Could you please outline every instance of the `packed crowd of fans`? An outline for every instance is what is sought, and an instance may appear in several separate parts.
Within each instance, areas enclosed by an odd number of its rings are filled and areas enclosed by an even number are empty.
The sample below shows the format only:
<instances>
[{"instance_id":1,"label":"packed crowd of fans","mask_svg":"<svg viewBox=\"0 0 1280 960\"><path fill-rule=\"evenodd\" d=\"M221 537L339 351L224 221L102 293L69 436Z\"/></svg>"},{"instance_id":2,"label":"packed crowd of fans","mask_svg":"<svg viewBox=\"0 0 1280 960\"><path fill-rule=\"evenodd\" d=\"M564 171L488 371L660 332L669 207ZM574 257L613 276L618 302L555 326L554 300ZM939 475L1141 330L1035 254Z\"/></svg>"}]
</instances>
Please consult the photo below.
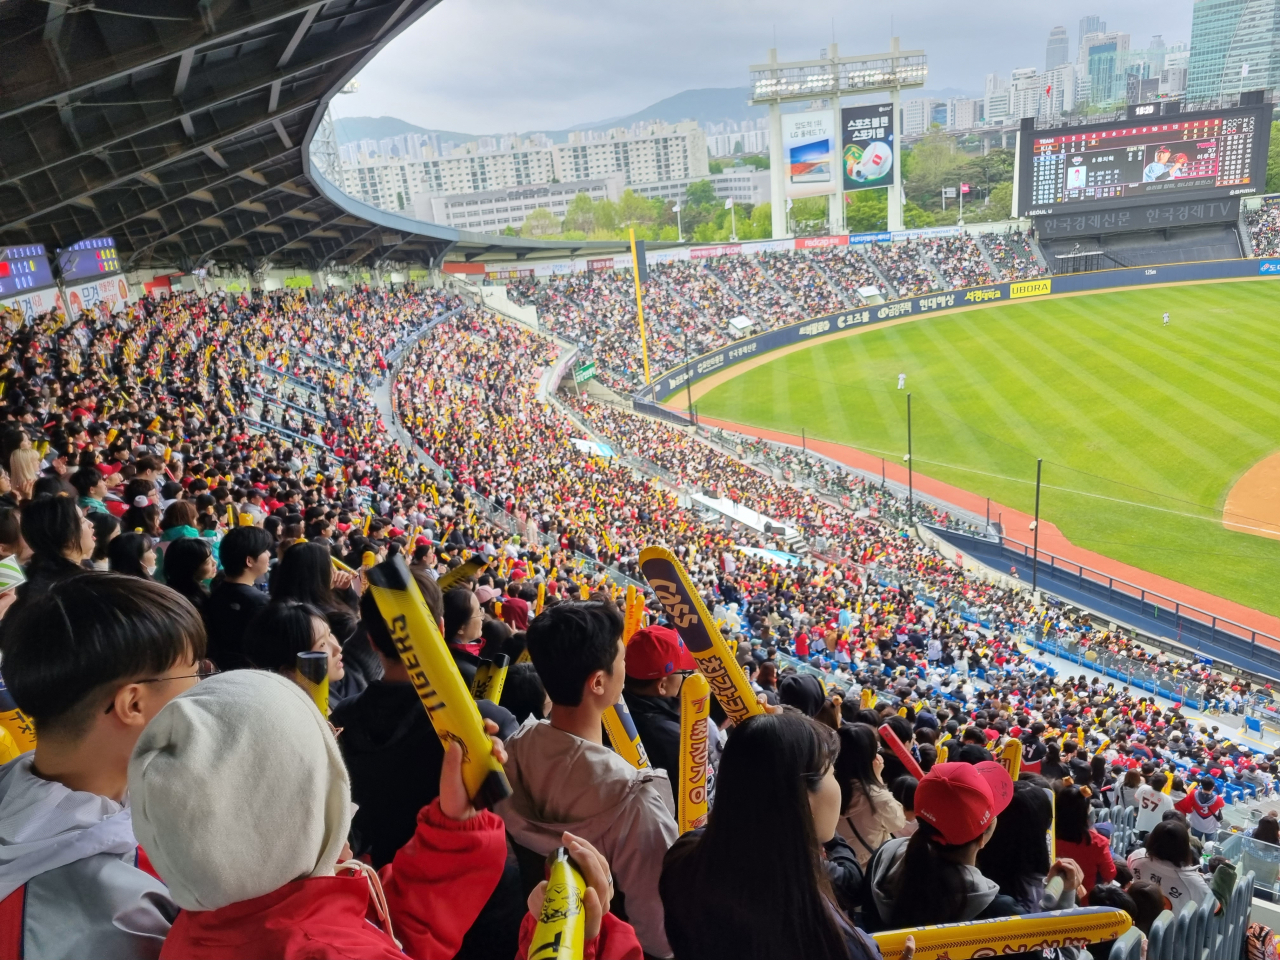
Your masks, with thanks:
<instances>
[{"instance_id":1,"label":"packed crowd of fans","mask_svg":"<svg viewBox=\"0 0 1280 960\"><path fill-rule=\"evenodd\" d=\"M896 243L873 243L862 248L845 246L652 263L643 292L651 374L657 373L744 336L801 320L867 305L861 290L872 287L884 299L914 296L945 287L957 288L1031 276L1039 272L1028 240L1020 234L984 241L993 258L988 263L978 240L967 235ZM574 343L597 360L599 378L615 390L629 394L644 384L634 290L629 272L606 270L537 280L529 277L507 283L508 295L519 304L535 306L545 328ZM733 327L728 321L745 317L750 327Z\"/></svg>"},{"instance_id":2,"label":"packed crowd of fans","mask_svg":"<svg viewBox=\"0 0 1280 960\"><path fill-rule=\"evenodd\" d=\"M436 290L148 297L118 316L4 318L5 364L0 385L0 670L11 706L0 698L0 900L6 951L29 957L527 957L545 896L544 858L563 845L584 874L585 958L879 957L871 931L1035 912L1048 879L1066 880L1061 906L1082 902L1125 909L1144 930L1167 903L1178 911L1229 889L1229 864L1202 874L1195 849L1217 837L1223 790L1269 790L1276 765L1117 683L1056 675L1021 639L1056 631L1191 672L1213 688L1249 686L1034 606L1029 595L967 576L909 534L892 494L805 457L742 443L735 456L671 426L587 401L539 400L537 380L559 351L552 341ZM735 726L712 704L708 823L681 836L673 800L682 681L696 664L653 597L645 624L624 644L621 585L639 582L638 552L665 543L680 557L760 698L764 712ZM403 556L465 682L499 653L514 661L499 699L478 704L513 792L493 809L476 810L463 779L463 751L438 737L369 583L369 563ZM567 316L625 321L624 282L564 277L527 294L559 298ZM601 718L624 698L652 764L638 770L608 747ZM758 530L682 503L690 490L735 501L795 531ZM294 677L298 654L325 653L331 712L326 719ZM1095 818L1138 806L1137 847L1118 863ZM719 264L729 288L765 297L757 265ZM437 580L475 554L489 566L443 591ZM1025 764L1016 784L994 759L1013 740ZM685 297L674 293L662 337L681 333ZM388 375L394 423L384 421L375 388ZM885 722L911 754L912 770L877 730ZM770 910L743 906L741 878ZM639 461L660 468L660 482L634 469ZM767 810L768 843L751 843ZM801 473L831 495L794 484ZM1056 832L1058 860L1042 839Z\"/></svg>"},{"instance_id":3,"label":"packed crowd of fans","mask_svg":"<svg viewBox=\"0 0 1280 960\"><path fill-rule=\"evenodd\" d=\"M1249 230L1255 257L1269 257L1280 256L1280 205L1269 203L1246 213L1246 223Z\"/></svg>"},{"instance_id":4,"label":"packed crowd of fans","mask_svg":"<svg viewBox=\"0 0 1280 960\"><path fill-rule=\"evenodd\" d=\"M981 241L1001 278L1008 280L1024 279L1041 275L1046 272L1046 268L1041 265L1028 237L1018 229L1005 234L986 234L981 237Z\"/></svg>"}]
</instances>

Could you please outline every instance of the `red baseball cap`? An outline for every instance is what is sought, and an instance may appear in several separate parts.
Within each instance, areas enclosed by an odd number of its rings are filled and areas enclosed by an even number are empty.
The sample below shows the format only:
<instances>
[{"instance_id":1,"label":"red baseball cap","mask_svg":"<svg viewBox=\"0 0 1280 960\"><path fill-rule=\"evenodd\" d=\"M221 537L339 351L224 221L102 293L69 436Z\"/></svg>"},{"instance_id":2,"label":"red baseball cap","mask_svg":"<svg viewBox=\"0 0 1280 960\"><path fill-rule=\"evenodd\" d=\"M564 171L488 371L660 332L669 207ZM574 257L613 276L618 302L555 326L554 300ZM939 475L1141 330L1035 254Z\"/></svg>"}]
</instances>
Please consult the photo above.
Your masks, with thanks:
<instances>
[{"instance_id":1,"label":"red baseball cap","mask_svg":"<svg viewBox=\"0 0 1280 960\"><path fill-rule=\"evenodd\" d=\"M668 627L654 625L639 630L632 637L627 646L625 662L627 676L640 680L653 680L662 678L678 671L693 671L696 667L695 661L676 631Z\"/></svg>"},{"instance_id":2,"label":"red baseball cap","mask_svg":"<svg viewBox=\"0 0 1280 960\"><path fill-rule=\"evenodd\" d=\"M917 787L914 803L915 814L936 829L946 845L960 846L971 842L981 836L995 817L1004 811L1012 799L1013 783L1004 767L992 760L976 763L951 762L934 765Z\"/></svg>"}]
</instances>

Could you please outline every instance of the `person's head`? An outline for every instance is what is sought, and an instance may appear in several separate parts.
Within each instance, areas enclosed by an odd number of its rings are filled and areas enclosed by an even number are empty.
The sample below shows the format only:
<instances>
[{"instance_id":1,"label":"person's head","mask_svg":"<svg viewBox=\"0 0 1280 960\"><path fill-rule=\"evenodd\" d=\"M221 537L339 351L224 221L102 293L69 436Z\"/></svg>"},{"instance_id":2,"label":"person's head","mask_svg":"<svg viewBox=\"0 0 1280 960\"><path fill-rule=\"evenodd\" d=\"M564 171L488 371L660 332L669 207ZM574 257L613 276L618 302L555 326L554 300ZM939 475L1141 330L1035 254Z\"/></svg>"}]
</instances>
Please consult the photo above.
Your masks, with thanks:
<instances>
[{"instance_id":1,"label":"person's head","mask_svg":"<svg viewBox=\"0 0 1280 960\"><path fill-rule=\"evenodd\" d=\"M107 487L103 474L96 466L87 466L81 468L71 475L70 482L78 496L100 500L106 495Z\"/></svg>"},{"instance_id":2,"label":"person's head","mask_svg":"<svg viewBox=\"0 0 1280 960\"><path fill-rule=\"evenodd\" d=\"M1135 789L1141 785L1142 781L1142 775L1140 771L1136 769L1132 769L1127 771L1124 777L1123 783L1126 788Z\"/></svg>"},{"instance_id":3,"label":"person's head","mask_svg":"<svg viewBox=\"0 0 1280 960\"><path fill-rule=\"evenodd\" d=\"M165 882L170 896L185 911L206 911L261 897L301 877L332 877L350 828L352 808L348 774L329 724L296 683L262 671L236 670L212 678L173 700L147 728L127 769L134 833Z\"/></svg>"},{"instance_id":4,"label":"person's head","mask_svg":"<svg viewBox=\"0 0 1280 960\"><path fill-rule=\"evenodd\" d=\"M1000 816L1011 801L1015 789L1005 769L993 761L974 764L951 762L937 765L918 784L915 797L917 830L908 842L902 865L897 877L888 922L895 928L954 922L962 919L967 896L967 877L962 867L975 864L979 851L991 840ZM929 890L929 896L916 896L913 892Z\"/></svg>"},{"instance_id":5,"label":"person's head","mask_svg":"<svg viewBox=\"0 0 1280 960\"><path fill-rule=\"evenodd\" d=\"M274 573L271 588L272 599L292 600L313 605L323 610L334 609L338 602L332 593L332 579L333 569L329 549L319 544L303 542L288 546L280 560L278 568Z\"/></svg>"},{"instance_id":6,"label":"person's head","mask_svg":"<svg viewBox=\"0 0 1280 960\"><path fill-rule=\"evenodd\" d=\"M152 539L145 534L126 532L112 539L107 546L107 557L110 570L130 576L150 579L156 568L157 558Z\"/></svg>"},{"instance_id":7,"label":"person's head","mask_svg":"<svg viewBox=\"0 0 1280 960\"><path fill-rule=\"evenodd\" d=\"M530 715L542 720L551 706L546 692L534 666L530 663L512 663L508 669L502 690L499 705L507 709L514 715L517 722L522 724Z\"/></svg>"},{"instance_id":8,"label":"person's head","mask_svg":"<svg viewBox=\"0 0 1280 960\"><path fill-rule=\"evenodd\" d=\"M296 668L298 652L324 652L328 654L329 678L332 683L341 680L345 674L341 648L331 630L323 612L315 606L293 600L273 600L250 621L244 636L244 650L255 667L293 677Z\"/></svg>"},{"instance_id":9,"label":"person's head","mask_svg":"<svg viewBox=\"0 0 1280 960\"><path fill-rule=\"evenodd\" d=\"M1152 858L1168 862L1176 866L1188 866L1194 864L1195 860L1190 841L1190 834L1186 824L1177 819L1166 819L1157 824L1148 835L1144 844L1147 854Z\"/></svg>"},{"instance_id":10,"label":"person's head","mask_svg":"<svg viewBox=\"0 0 1280 960\"><path fill-rule=\"evenodd\" d=\"M1202 777L1199 783L1199 791L1206 794L1211 794L1215 792L1216 788L1216 784L1212 776L1206 776Z\"/></svg>"},{"instance_id":11,"label":"person's head","mask_svg":"<svg viewBox=\"0 0 1280 960\"><path fill-rule=\"evenodd\" d=\"M677 632L669 627L654 625L637 631L626 646L626 688L638 694L671 698L679 696L683 681L696 667L695 661Z\"/></svg>"},{"instance_id":12,"label":"person's head","mask_svg":"<svg viewBox=\"0 0 1280 960\"><path fill-rule=\"evenodd\" d=\"M164 511L160 529L166 530L184 527L194 527L196 522L197 509L194 503L188 500L174 500Z\"/></svg>"},{"instance_id":13,"label":"person's head","mask_svg":"<svg viewBox=\"0 0 1280 960\"><path fill-rule=\"evenodd\" d=\"M473 591L465 587L454 587L444 593L444 636L448 642L461 644L474 642L482 635L484 616L478 599Z\"/></svg>"},{"instance_id":14,"label":"person's head","mask_svg":"<svg viewBox=\"0 0 1280 960\"><path fill-rule=\"evenodd\" d=\"M46 766L70 771L85 764L94 765L108 781L114 777L122 788L128 756L143 728L169 700L196 683L205 651L205 631L199 615L185 599L168 588L115 573L92 573L55 581L6 617L3 642L4 680L18 707L34 721L38 738L37 763L43 753L57 756L60 762Z\"/></svg>"},{"instance_id":15,"label":"person's head","mask_svg":"<svg viewBox=\"0 0 1280 960\"><path fill-rule=\"evenodd\" d=\"M1261 818L1253 833L1253 838L1260 841L1275 845L1280 845L1280 823L1275 816L1268 815Z\"/></svg>"},{"instance_id":16,"label":"person's head","mask_svg":"<svg viewBox=\"0 0 1280 960\"><path fill-rule=\"evenodd\" d=\"M1085 841L1090 827L1090 794L1087 788L1073 785L1064 787L1056 792L1055 834L1058 839L1077 843Z\"/></svg>"},{"instance_id":17,"label":"person's head","mask_svg":"<svg viewBox=\"0 0 1280 960\"><path fill-rule=\"evenodd\" d=\"M99 562L107 560L107 552L110 541L119 534L120 528L119 521L110 514L99 511L92 511L86 515L93 527L94 535L94 547L91 559Z\"/></svg>"},{"instance_id":18,"label":"person's head","mask_svg":"<svg viewBox=\"0 0 1280 960\"><path fill-rule=\"evenodd\" d=\"M218 544L219 558L226 576L238 578L247 573L253 573L255 581L268 573L274 543L271 534L257 526L238 526L229 531Z\"/></svg>"},{"instance_id":19,"label":"person's head","mask_svg":"<svg viewBox=\"0 0 1280 960\"><path fill-rule=\"evenodd\" d=\"M1155 158L1157 162L1163 163L1167 163L1171 155L1171 149L1167 146L1162 145L1156 148Z\"/></svg>"},{"instance_id":20,"label":"person's head","mask_svg":"<svg viewBox=\"0 0 1280 960\"><path fill-rule=\"evenodd\" d=\"M1125 911L1136 921L1136 916L1138 909L1134 900L1129 893L1118 885L1109 883L1096 885L1090 888L1088 902L1090 907L1109 907Z\"/></svg>"},{"instance_id":21,"label":"person's head","mask_svg":"<svg viewBox=\"0 0 1280 960\"><path fill-rule=\"evenodd\" d=\"M94 528L71 497L51 496L30 501L22 510L21 523L23 538L31 549L35 560L59 559L75 563L92 555L94 547Z\"/></svg>"},{"instance_id":22,"label":"person's head","mask_svg":"<svg viewBox=\"0 0 1280 960\"><path fill-rule=\"evenodd\" d=\"M572 708L586 706L601 712L616 703L622 691L625 675L625 646L622 642L623 619L614 606L597 601L568 601L547 609L530 623L527 633L527 649L553 705Z\"/></svg>"},{"instance_id":23,"label":"person's head","mask_svg":"<svg viewBox=\"0 0 1280 960\"><path fill-rule=\"evenodd\" d=\"M1171 904L1158 883L1146 880L1134 880L1126 890L1134 904L1134 910L1131 915L1135 924L1145 935L1149 935L1153 925L1163 911L1171 908Z\"/></svg>"},{"instance_id":24,"label":"person's head","mask_svg":"<svg viewBox=\"0 0 1280 960\"><path fill-rule=\"evenodd\" d=\"M166 584L194 602L202 600L208 592L205 582L216 576L217 568L209 541L201 538L183 537L170 543L165 553L165 564L164 577Z\"/></svg>"},{"instance_id":25,"label":"person's head","mask_svg":"<svg viewBox=\"0 0 1280 960\"><path fill-rule=\"evenodd\" d=\"M1002 892L1014 897L1027 877L1044 877L1050 866L1045 836L1053 821L1053 810L1049 796L1044 787L1029 781L1014 782L1014 791L1008 807L1000 814L996 828L989 842L978 854L977 864L984 875L998 884Z\"/></svg>"},{"instance_id":26,"label":"person's head","mask_svg":"<svg viewBox=\"0 0 1280 960\"><path fill-rule=\"evenodd\" d=\"M855 790L869 800L871 787L881 784L880 773L885 763L879 752L879 735L875 728L863 723L843 724L838 731L839 754L835 764L835 775L841 791L841 810L847 810Z\"/></svg>"},{"instance_id":27,"label":"person's head","mask_svg":"<svg viewBox=\"0 0 1280 960\"><path fill-rule=\"evenodd\" d=\"M779 702L794 707L807 716L814 717L821 711L826 701L825 691L821 680L811 674L791 674L781 678L777 686Z\"/></svg>"},{"instance_id":28,"label":"person's head","mask_svg":"<svg viewBox=\"0 0 1280 960\"><path fill-rule=\"evenodd\" d=\"M718 769L716 800L696 855L696 888L733 890L735 878L750 874L757 878L752 896L775 907L757 923L738 924L714 933L735 940L725 955L842 957L847 955L833 921L832 897L823 863L821 845L834 835L840 812L839 789L833 772L838 743L833 730L787 707L781 715L755 715L732 729ZM742 841L757 834L762 810L770 810L770 841L762 845Z\"/></svg>"}]
</instances>

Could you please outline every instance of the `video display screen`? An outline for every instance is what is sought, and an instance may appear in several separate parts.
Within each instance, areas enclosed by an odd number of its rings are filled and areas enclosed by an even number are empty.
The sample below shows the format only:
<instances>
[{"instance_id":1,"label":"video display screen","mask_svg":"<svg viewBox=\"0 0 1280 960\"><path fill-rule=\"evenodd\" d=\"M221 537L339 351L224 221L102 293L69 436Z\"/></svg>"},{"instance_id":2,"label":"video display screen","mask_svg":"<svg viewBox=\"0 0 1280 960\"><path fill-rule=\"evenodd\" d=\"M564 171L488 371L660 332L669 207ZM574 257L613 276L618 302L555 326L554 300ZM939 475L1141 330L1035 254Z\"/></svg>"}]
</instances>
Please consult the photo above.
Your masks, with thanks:
<instances>
[{"instance_id":1,"label":"video display screen","mask_svg":"<svg viewBox=\"0 0 1280 960\"><path fill-rule=\"evenodd\" d=\"M119 272L121 267L114 239L107 237L80 241L67 248L58 251L57 258L60 275L64 283L93 280L105 275Z\"/></svg>"},{"instance_id":2,"label":"video display screen","mask_svg":"<svg viewBox=\"0 0 1280 960\"><path fill-rule=\"evenodd\" d=\"M0 298L11 297L25 292L55 286L44 245L29 245L0 248Z\"/></svg>"},{"instance_id":3,"label":"video display screen","mask_svg":"<svg viewBox=\"0 0 1280 960\"><path fill-rule=\"evenodd\" d=\"M1263 192L1270 125L1255 107L1211 113L1172 115L1100 125L1021 133L1020 210L1023 215L1045 215L1094 206L1120 206L1204 197L1231 197Z\"/></svg>"}]
</instances>

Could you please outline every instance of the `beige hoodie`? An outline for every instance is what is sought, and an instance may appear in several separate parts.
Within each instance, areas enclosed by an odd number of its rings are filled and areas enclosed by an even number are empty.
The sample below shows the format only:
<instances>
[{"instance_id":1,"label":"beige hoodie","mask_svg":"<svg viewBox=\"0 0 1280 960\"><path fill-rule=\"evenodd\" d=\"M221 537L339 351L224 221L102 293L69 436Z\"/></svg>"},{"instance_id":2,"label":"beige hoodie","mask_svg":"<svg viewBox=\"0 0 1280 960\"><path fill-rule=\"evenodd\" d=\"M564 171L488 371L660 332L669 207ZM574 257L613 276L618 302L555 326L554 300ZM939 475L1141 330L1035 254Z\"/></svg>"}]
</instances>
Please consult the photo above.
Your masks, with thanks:
<instances>
[{"instance_id":1,"label":"beige hoodie","mask_svg":"<svg viewBox=\"0 0 1280 960\"><path fill-rule=\"evenodd\" d=\"M667 942L658 884L665 853L678 837L670 786L665 770L637 770L608 748L588 741L530 717L506 745L508 760L505 769L514 793L496 807L514 841L543 856L562 844L561 833L569 831L593 844L609 861L617 889L626 895L626 913L646 954L665 958L673 954Z\"/></svg>"}]
</instances>

